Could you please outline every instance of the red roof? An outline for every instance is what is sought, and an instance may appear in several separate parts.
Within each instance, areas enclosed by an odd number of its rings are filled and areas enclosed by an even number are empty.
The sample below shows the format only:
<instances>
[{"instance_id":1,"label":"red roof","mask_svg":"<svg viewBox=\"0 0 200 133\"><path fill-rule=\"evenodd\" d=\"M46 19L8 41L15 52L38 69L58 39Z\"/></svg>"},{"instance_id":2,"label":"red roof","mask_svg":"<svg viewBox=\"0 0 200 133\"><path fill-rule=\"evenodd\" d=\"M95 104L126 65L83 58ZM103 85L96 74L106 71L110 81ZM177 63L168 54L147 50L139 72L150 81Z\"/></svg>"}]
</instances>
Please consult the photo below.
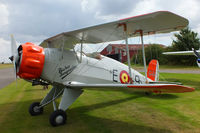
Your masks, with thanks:
<instances>
[{"instance_id":1,"label":"red roof","mask_svg":"<svg viewBox=\"0 0 200 133\"><path fill-rule=\"evenodd\" d=\"M135 50L143 48L142 47L142 45L140 44L129 44L128 46L130 51L131 50ZM126 47L126 44L109 44L109 45L123 50L124 49L125 51ZM145 47L149 45L150 44L144 44Z\"/></svg>"},{"instance_id":2,"label":"red roof","mask_svg":"<svg viewBox=\"0 0 200 133\"><path fill-rule=\"evenodd\" d=\"M126 48L126 44L108 44L110 45L106 45L108 46L104 48L100 53L100 54L111 57L112 59L111 55L113 55L113 59L120 60L122 62L123 62L127 61ZM130 44L128 45L129 49L130 58L133 58L131 57L138 53L139 52L137 51L142 49L142 45L140 44ZM150 46L153 44L144 44L144 47ZM164 45L158 44L162 47L166 47ZM116 54L118 54L118 58L117 56ZM115 54L116 56L116 57L114 56Z\"/></svg>"}]
</instances>

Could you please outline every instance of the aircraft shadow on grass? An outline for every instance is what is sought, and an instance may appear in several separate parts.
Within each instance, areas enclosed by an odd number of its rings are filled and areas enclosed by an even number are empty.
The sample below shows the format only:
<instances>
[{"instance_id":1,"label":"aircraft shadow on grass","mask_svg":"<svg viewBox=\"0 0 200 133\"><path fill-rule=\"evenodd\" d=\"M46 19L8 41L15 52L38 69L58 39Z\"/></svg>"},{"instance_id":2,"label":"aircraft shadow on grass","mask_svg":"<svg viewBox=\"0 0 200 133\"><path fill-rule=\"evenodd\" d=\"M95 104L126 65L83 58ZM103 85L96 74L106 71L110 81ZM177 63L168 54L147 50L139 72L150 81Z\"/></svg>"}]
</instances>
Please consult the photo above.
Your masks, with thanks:
<instances>
[{"instance_id":1,"label":"aircraft shadow on grass","mask_svg":"<svg viewBox=\"0 0 200 133\"><path fill-rule=\"evenodd\" d=\"M98 130L101 132L102 129L100 128L107 127L105 130L105 133L107 129L109 131L106 132L112 132L108 125L113 125L110 127L114 127L115 129L113 130L117 131L128 132L151 132L153 133L158 132L162 132L171 133L171 131L169 130L158 128L147 126L136 124L125 122L120 121L116 120L112 120L107 118L98 117L87 114L87 112L98 109L107 107L108 106L112 106L121 103L131 100L133 100L141 97L140 95L137 95L126 98L119 99L117 100L113 100L106 102L99 103L90 105L82 106L73 108L73 107L68 110L68 113L73 115L70 115L71 119L69 118L68 124L70 125L76 123L75 117L78 119L81 119L77 117L82 117L87 122L88 122L91 127L92 128ZM75 116L73 116L78 114L76 114L77 113L81 116ZM75 114L72 112L76 112L76 113ZM87 117L86 119L84 118ZM99 127L99 129L98 128Z\"/></svg>"},{"instance_id":2,"label":"aircraft shadow on grass","mask_svg":"<svg viewBox=\"0 0 200 133\"><path fill-rule=\"evenodd\" d=\"M174 94L152 94L146 97L149 97L147 98L158 99L163 100L174 99L178 98L178 96Z\"/></svg>"},{"instance_id":3,"label":"aircraft shadow on grass","mask_svg":"<svg viewBox=\"0 0 200 133\"><path fill-rule=\"evenodd\" d=\"M29 89L29 88L23 91L28 92L34 92L41 91L41 89L37 89L33 88L35 89Z\"/></svg>"},{"instance_id":4,"label":"aircraft shadow on grass","mask_svg":"<svg viewBox=\"0 0 200 133\"><path fill-rule=\"evenodd\" d=\"M131 100L136 99L141 97L139 96L132 96L130 97L116 100L112 100L107 102L97 103L98 104L87 105L76 107L70 107L67 111L69 115L68 116L68 120L67 125L63 125L66 127L66 130L71 127L70 131L79 126L79 123L87 123L89 129L90 129L96 132L112 132L116 131L129 132L146 132L151 133L160 132L171 133L172 131L158 127L154 127L141 125L137 123L130 123L117 120L107 119L109 118L104 118L96 116L92 116L88 114L87 113L87 112L98 109L103 108L125 102ZM25 112L23 108L28 108L29 104L33 102L34 101L39 101L42 99L33 99L35 100L22 101L18 102L1 104L0 107L4 106L23 105L23 106L18 107L18 111L13 110L13 115L19 115L17 111L21 112L21 111ZM24 114L24 117L30 117L31 121L28 126L36 126L38 126L34 124L38 122L38 117L43 117L44 121L47 119L46 115L50 114L53 110L54 109L50 105L46 107L46 110L44 107L44 113L43 115L35 116L34 117L29 115L28 112ZM42 124L43 125L42 130L46 128L52 128L51 126L45 123ZM20 119L19 120L11 118L14 121L23 121L21 117L16 117ZM22 122L21 127L22 128L24 127L23 123ZM0 127L4 125L3 122ZM26 124L26 127L23 128L28 128ZM12 120L9 122L12 123ZM41 129L41 125L40 124L40 127Z\"/></svg>"}]
</instances>

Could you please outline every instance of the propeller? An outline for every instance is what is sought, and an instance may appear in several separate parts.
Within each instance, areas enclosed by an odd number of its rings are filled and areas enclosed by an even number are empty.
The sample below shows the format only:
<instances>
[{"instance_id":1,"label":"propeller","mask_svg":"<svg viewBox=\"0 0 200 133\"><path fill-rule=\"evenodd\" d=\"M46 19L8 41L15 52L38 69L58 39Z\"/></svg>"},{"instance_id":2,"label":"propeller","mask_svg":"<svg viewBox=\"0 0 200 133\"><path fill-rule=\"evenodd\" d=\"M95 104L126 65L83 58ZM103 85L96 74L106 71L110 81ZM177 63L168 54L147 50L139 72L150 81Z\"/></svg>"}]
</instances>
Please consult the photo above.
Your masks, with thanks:
<instances>
[{"instance_id":1,"label":"propeller","mask_svg":"<svg viewBox=\"0 0 200 133\"><path fill-rule=\"evenodd\" d=\"M13 35L11 35L11 56L9 58L12 62L14 67L15 79L16 81L17 75L17 71L19 67L19 62L20 58L19 51L17 48L16 42Z\"/></svg>"}]
</instances>

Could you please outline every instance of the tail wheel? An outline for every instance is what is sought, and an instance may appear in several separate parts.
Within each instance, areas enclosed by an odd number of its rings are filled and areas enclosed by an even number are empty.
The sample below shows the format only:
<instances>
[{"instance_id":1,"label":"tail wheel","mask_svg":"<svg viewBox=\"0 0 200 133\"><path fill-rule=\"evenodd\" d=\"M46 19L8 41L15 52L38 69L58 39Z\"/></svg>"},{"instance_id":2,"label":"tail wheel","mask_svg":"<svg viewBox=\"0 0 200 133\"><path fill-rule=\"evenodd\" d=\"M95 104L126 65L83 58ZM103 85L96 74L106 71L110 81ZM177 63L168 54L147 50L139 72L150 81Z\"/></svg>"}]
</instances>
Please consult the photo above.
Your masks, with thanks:
<instances>
[{"instance_id":1,"label":"tail wheel","mask_svg":"<svg viewBox=\"0 0 200 133\"><path fill-rule=\"evenodd\" d=\"M35 116L43 113L43 107L40 107L40 103L39 102L35 102L31 104L29 108L29 111L30 115Z\"/></svg>"},{"instance_id":2,"label":"tail wheel","mask_svg":"<svg viewBox=\"0 0 200 133\"><path fill-rule=\"evenodd\" d=\"M56 126L63 125L66 123L67 116L65 112L66 111L61 110L57 110L53 112L50 116L49 121L52 126Z\"/></svg>"},{"instance_id":3,"label":"tail wheel","mask_svg":"<svg viewBox=\"0 0 200 133\"><path fill-rule=\"evenodd\" d=\"M152 95L152 92L145 92L145 95L148 96Z\"/></svg>"}]
</instances>

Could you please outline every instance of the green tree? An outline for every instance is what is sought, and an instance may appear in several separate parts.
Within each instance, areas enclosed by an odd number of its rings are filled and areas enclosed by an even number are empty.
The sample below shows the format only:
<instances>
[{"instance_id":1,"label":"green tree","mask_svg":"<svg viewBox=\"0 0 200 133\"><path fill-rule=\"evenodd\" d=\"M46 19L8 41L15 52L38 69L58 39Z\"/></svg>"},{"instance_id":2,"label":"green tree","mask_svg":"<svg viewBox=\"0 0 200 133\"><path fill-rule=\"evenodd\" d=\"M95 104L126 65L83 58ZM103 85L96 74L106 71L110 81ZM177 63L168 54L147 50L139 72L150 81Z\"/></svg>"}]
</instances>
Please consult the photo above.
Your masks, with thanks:
<instances>
[{"instance_id":1,"label":"green tree","mask_svg":"<svg viewBox=\"0 0 200 133\"><path fill-rule=\"evenodd\" d=\"M167 61L168 60L164 57L166 56L162 54L163 52L164 50L165 52L165 47L164 49L161 45L157 44L151 44L145 48L145 53L146 61L147 65L152 59L157 59L159 62L159 64L165 64ZM138 56L133 56L132 61L133 63L142 64L143 64L142 50L140 50L137 55Z\"/></svg>"},{"instance_id":2,"label":"green tree","mask_svg":"<svg viewBox=\"0 0 200 133\"><path fill-rule=\"evenodd\" d=\"M178 33L174 34L175 38L172 43L172 47L169 48L169 51L185 51L192 50L192 48L197 49L199 49L200 43L200 39L198 37L198 33L197 33L193 31L187 27L184 29L183 29ZM170 64L185 65L196 65L196 57L192 55L190 56L169 56L167 57Z\"/></svg>"},{"instance_id":3,"label":"green tree","mask_svg":"<svg viewBox=\"0 0 200 133\"><path fill-rule=\"evenodd\" d=\"M193 31L187 27L188 28L183 29L178 33L174 34L174 35L176 39L177 40L173 40L172 45L172 49L178 51L192 50L192 48L199 49L200 41L200 39L198 37L198 33L197 33Z\"/></svg>"}]
</instances>

